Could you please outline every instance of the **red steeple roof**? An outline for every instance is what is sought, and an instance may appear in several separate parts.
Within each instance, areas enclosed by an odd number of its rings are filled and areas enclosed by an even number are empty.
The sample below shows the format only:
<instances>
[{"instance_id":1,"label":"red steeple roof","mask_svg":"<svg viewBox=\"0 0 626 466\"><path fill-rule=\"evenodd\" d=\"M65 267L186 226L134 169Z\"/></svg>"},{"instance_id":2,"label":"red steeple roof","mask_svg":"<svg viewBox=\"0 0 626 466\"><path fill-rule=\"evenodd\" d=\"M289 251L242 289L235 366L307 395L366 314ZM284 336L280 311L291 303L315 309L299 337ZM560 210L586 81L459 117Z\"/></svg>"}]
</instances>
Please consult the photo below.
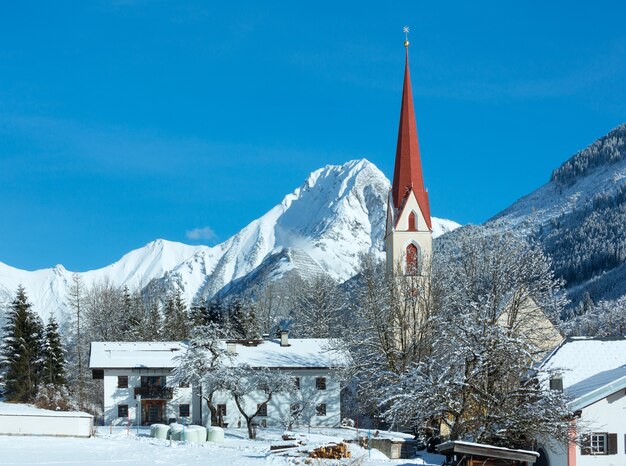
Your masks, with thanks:
<instances>
[{"instance_id":1,"label":"red steeple roof","mask_svg":"<svg viewBox=\"0 0 626 466\"><path fill-rule=\"evenodd\" d=\"M403 206L410 189L414 192L423 215L429 228L432 229L428 198L428 194L424 187L415 117L412 94L408 58L408 42L406 48L406 56L404 80L398 136L392 191L394 208L399 209Z\"/></svg>"}]
</instances>

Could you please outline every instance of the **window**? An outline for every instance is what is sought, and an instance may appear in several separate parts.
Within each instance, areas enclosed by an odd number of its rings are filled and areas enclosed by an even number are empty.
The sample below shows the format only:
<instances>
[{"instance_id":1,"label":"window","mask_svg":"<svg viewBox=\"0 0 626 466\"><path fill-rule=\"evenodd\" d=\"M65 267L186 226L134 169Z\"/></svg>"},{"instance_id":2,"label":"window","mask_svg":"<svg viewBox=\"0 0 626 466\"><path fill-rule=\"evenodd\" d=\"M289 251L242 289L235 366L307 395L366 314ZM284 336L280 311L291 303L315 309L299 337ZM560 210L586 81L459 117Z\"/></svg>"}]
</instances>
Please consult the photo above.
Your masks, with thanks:
<instances>
[{"instance_id":1,"label":"window","mask_svg":"<svg viewBox=\"0 0 626 466\"><path fill-rule=\"evenodd\" d=\"M128 388L128 376L118 376L118 382L117 387L120 388Z\"/></svg>"},{"instance_id":2,"label":"window","mask_svg":"<svg viewBox=\"0 0 626 466\"><path fill-rule=\"evenodd\" d=\"M300 377L295 377L294 379L294 383L296 390L300 390Z\"/></svg>"},{"instance_id":3,"label":"window","mask_svg":"<svg viewBox=\"0 0 626 466\"><path fill-rule=\"evenodd\" d=\"M166 387L166 376L141 376L141 387Z\"/></svg>"},{"instance_id":4,"label":"window","mask_svg":"<svg viewBox=\"0 0 626 466\"><path fill-rule=\"evenodd\" d=\"M583 440L581 450L581 454L586 455L612 455L617 454L617 434L613 433L609 433L595 432L583 437Z\"/></svg>"},{"instance_id":5,"label":"window","mask_svg":"<svg viewBox=\"0 0 626 466\"><path fill-rule=\"evenodd\" d=\"M419 268L419 254L417 246L411 243L406 248L406 275L417 275Z\"/></svg>"},{"instance_id":6,"label":"window","mask_svg":"<svg viewBox=\"0 0 626 466\"><path fill-rule=\"evenodd\" d=\"M190 415L190 405L188 404L180 404L179 407L179 417L189 417Z\"/></svg>"},{"instance_id":7,"label":"window","mask_svg":"<svg viewBox=\"0 0 626 466\"><path fill-rule=\"evenodd\" d=\"M318 377L315 379L316 385L316 389L319 390L326 390L326 378L324 377Z\"/></svg>"},{"instance_id":8,"label":"window","mask_svg":"<svg viewBox=\"0 0 626 466\"><path fill-rule=\"evenodd\" d=\"M559 376L554 376L550 378L550 390L557 391L563 391L563 381L561 377Z\"/></svg>"},{"instance_id":9,"label":"window","mask_svg":"<svg viewBox=\"0 0 626 466\"><path fill-rule=\"evenodd\" d=\"M408 231L417 231L417 227L416 226L417 222L416 221L416 217L415 212L411 212L408 219Z\"/></svg>"},{"instance_id":10,"label":"window","mask_svg":"<svg viewBox=\"0 0 626 466\"><path fill-rule=\"evenodd\" d=\"M601 434L594 433L590 436L591 448L591 454L606 454L607 440L607 435L603 433Z\"/></svg>"},{"instance_id":11,"label":"window","mask_svg":"<svg viewBox=\"0 0 626 466\"><path fill-rule=\"evenodd\" d=\"M257 404L257 415L260 416L267 416L268 414L267 403L263 403L261 404Z\"/></svg>"},{"instance_id":12,"label":"window","mask_svg":"<svg viewBox=\"0 0 626 466\"><path fill-rule=\"evenodd\" d=\"M118 417L124 418L128 418L129 414L128 405L118 405Z\"/></svg>"},{"instance_id":13,"label":"window","mask_svg":"<svg viewBox=\"0 0 626 466\"><path fill-rule=\"evenodd\" d=\"M321 403L316 405L316 416L326 416L326 405L325 403Z\"/></svg>"},{"instance_id":14,"label":"window","mask_svg":"<svg viewBox=\"0 0 626 466\"><path fill-rule=\"evenodd\" d=\"M226 404L218 404L216 408L218 417L220 416L224 417L227 413Z\"/></svg>"}]
</instances>

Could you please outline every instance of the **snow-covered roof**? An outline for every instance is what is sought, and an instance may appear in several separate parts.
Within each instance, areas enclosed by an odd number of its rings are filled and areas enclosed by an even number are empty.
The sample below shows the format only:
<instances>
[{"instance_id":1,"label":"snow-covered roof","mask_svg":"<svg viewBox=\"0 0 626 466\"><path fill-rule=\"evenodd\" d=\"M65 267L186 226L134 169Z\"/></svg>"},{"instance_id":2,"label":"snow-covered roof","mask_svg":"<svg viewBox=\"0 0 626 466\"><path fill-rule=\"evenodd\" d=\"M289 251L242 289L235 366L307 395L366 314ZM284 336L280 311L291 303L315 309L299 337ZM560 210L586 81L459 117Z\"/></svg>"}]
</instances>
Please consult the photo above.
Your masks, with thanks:
<instances>
[{"instance_id":1,"label":"snow-covered roof","mask_svg":"<svg viewBox=\"0 0 626 466\"><path fill-rule=\"evenodd\" d=\"M234 346L235 352L231 364L247 364L253 367L288 368L330 368L345 365L345 359L340 351L329 349L329 339L289 339L289 346L281 346L279 340L263 340L255 346L248 346L238 343ZM92 342L91 346L90 363L90 368L105 368L109 369L122 368L138 369L143 368L174 368L177 364L175 358L187 350L187 344L183 342ZM226 347L226 341L221 343Z\"/></svg>"},{"instance_id":2,"label":"snow-covered roof","mask_svg":"<svg viewBox=\"0 0 626 466\"><path fill-rule=\"evenodd\" d=\"M330 339L293 339L289 338L289 346L281 346L279 340L265 340L257 346L245 346L237 343L235 350L237 354L233 360L234 364L247 364L253 367L269 367L278 368L282 367L295 368L327 368L340 366L345 364L345 359L339 351L330 348Z\"/></svg>"},{"instance_id":3,"label":"snow-covered roof","mask_svg":"<svg viewBox=\"0 0 626 466\"><path fill-rule=\"evenodd\" d=\"M535 459L539 457L539 453L533 451L517 449L512 449L485 444L465 441L448 441L435 446L438 452L449 455L453 453L464 453L473 455L486 456L498 458L520 460L534 463Z\"/></svg>"},{"instance_id":4,"label":"snow-covered roof","mask_svg":"<svg viewBox=\"0 0 626 466\"><path fill-rule=\"evenodd\" d=\"M626 338L604 338L570 337L555 349L541 364L541 368L549 372L560 373L562 377L564 392L569 399L572 408L579 409L592 403L626 386Z\"/></svg>"},{"instance_id":5,"label":"snow-covered roof","mask_svg":"<svg viewBox=\"0 0 626 466\"><path fill-rule=\"evenodd\" d=\"M176 367L175 357L181 355L186 350L187 344L180 342L92 342L90 354L90 368L172 368Z\"/></svg>"}]
</instances>

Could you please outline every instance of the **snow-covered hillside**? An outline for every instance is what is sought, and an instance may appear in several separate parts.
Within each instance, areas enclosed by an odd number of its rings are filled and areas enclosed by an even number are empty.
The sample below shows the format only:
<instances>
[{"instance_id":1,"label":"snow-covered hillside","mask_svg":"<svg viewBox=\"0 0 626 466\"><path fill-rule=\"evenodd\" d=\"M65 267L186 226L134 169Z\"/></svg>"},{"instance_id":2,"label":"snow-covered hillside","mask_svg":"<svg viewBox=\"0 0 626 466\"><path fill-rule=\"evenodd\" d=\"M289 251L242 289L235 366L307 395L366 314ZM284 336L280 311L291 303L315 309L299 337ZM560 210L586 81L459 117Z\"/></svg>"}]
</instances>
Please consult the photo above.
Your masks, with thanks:
<instances>
[{"instance_id":1,"label":"snow-covered hillside","mask_svg":"<svg viewBox=\"0 0 626 466\"><path fill-rule=\"evenodd\" d=\"M542 243L546 252L552 256L556 274L565 280L573 305L589 296L595 302L604 299L616 299L626 294L626 124L622 124L569 159L553 172L550 181L543 186L518 201L488 222L487 228L509 229L523 235L531 236Z\"/></svg>"},{"instance_id":2,"label":"snow-covered hillside","mask_svg":"<svg viewBox=\"0 0 626 466\"><path fill-rule=\"evenodd\" d=\"M569 159L553 172L549 182L516 202L490 220L488 224L502 222L516 227L532 223L547 224L553 219L584 207L596 196L600 194L612 196L626 183L626 124L622 124Z\"/></svg>"},{"instance_id":3,"label":"snow-covered hillside","mask_svg":"<svg viewBox=\"0 0 626 466\"><path fill-rule=\"evenodd\" d=\"M213 247L188 245L162 240L157 240L127 254L118 261L101 269L80 273L87 287L97 281L108 280L117 287L127 285L130 289L143 288L149 284L165 290L180 289L188 302L214 295L233 281L266 274L275 277L294 269L303 274L326 272L338 281L344 281L355 274L360 252L373 251L382 255L387 195L390 187L389 182L379 169L363 158L340 166L329 165L310 174L303 184L263 216L253 221L226 241ZM22 283L40 315L47 317L51 312L59 316L65 306L65 297L73 274L62 266L36 271L19 270L0 262L0 302L10 299L18 286ZM434 235L438 236L459 226L453 221L433 218Z\"/></svg>"}]
</instances>

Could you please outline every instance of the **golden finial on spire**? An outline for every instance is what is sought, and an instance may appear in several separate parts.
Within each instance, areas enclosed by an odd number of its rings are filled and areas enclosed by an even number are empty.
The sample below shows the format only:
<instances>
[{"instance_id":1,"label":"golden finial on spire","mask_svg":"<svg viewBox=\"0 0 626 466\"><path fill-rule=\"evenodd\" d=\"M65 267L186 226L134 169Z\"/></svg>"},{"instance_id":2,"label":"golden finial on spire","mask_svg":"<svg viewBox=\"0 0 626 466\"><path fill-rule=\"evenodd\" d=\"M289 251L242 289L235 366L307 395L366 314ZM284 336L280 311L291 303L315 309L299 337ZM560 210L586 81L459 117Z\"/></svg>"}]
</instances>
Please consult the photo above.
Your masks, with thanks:
<instances>
[{"instance_id":1,"label":"golden finial on spire","mask_svg":"<svg viewBox=\"0 0 626 466\"><path fill-rule=\"evenodd\" d=\"M403 31L405 33L405 37L404 46L408 48L409 45L408 34L410 31L409 27L408 26L404 26Z\"/></svg>"}]
</instances>

